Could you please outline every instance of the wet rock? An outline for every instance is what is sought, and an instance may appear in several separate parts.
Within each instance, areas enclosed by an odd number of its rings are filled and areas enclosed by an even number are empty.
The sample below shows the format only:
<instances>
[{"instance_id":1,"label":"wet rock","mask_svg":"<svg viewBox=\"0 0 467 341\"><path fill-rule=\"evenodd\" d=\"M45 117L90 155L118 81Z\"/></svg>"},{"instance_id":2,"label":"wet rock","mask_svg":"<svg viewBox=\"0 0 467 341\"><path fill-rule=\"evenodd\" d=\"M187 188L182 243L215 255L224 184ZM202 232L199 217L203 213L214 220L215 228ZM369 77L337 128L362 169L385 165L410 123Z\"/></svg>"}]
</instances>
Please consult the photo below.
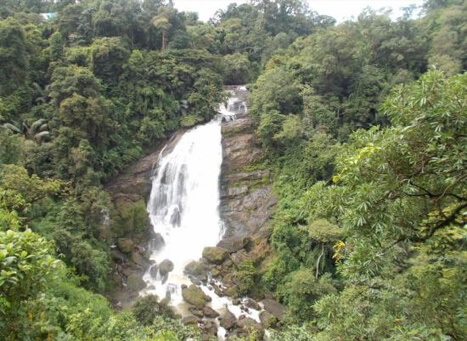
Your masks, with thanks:
<instances>
[{"instance_id":1,"label":"wet rock","mask_svg":"<svg viewBox=\"0 0 467 341\"><path fill-rule=\"evenodd\" d=\"M179 227L181 223L181 213L179 209L177 207L172 214L172 215L170 219L170 224L173 226L177 226Z\"/></svg>"},{"instance_id":2,"label":"wet rock","mask_svg":"<svg viewBox=\"0 0 467 341\"><path fill-rule=\"evenodd\" d=\"M212 263L216 264L220 264L225 260L227 259L228 255L228 251L222 248L216 247L205 247L203 251L202 256L207 260Z\"/></svg>"},{"instance_id":3,"label":"wet rock","mask_svg":"<svg viewBox=\"0 0 467 341\"><path fill-rule=\"evenodd\" d=\"M134 242L129 238L119 238L117 242L118 249L122 252L125 253L129 253L133 250L134 244Z\"/></svg>"},{"instance_id":4,"label":"wet rock","mask_svg":"<svg viewBox=\"0 0 467 341\"><path fill-rule=\"evenodd\" d=\"M123 253L115 249L110 252L112 260L118 264L123 264L127 262L128 260L128 256Z\"/></svg>"},{"instance_id":5,"label":"wet rock","mask_svg":"<svg viewBox=\"0 0 467 341\"><path fill-rule=\"evenodd\" d=\"M169 272L173 271L174 267L174 266L173 262L168 259L164 259L159 265L159 271L162 276L164 276L168 274Z\"/></svg>"},{"instance_id":6,"label":"wet rock","mask_svg":"<svg viewBox=\"0 0 467 341\"><path fill-rule=\"evenodd\" d=\"M267 311L262 311L259 316L262 326L266 329L273 328L275 327L277 323L277 319L272 314Z\"/></svg>"},{"instance_id":7,"label":"wet rock","mask_svg":"<svg viewBox=\"0 0 467 341\"><path fill-rule=\"evenodd\" d=\"M233 253L245 248L251 241L251 239L247 237L231 237L221 240L217 245L217 247L220 247L227 250L228 252Z\"/></svg>"},{"instance_id":8,"label":"wet rock","mask_svg":"<svg viewBox=\"0 0 467 341\"><path fill-rule=\"evenodd\" d=\"M134 273L127 277L127 282L126 280L127 288L128 290L133 292L135 291L139 291L145 288L146 286L146 284L141 275Z\"/></svg>"},{"instance_id":9,"label":"wet rock","mask_svg":"<svg viewBox=\"0 0 467 341\"><path fill-rule=\"evenodd\" d=\"M218 313L213 309L211 307L205 306L202 311L204 316L208 318L215 318L219 316L219 313Z\"/></svg>"},{"instance_id":10,"label":"wet rock","mask_svg":"<svg viewBox=\"0 0 467 341\"><path fill-rule=\"evenodd\" d=\"M240 305L241 304L241 300L237 298L232 300L233 305Z\"/></svg>"},{"instance_id":11,"label":"wet rock","mask_svg":"<svg viewBox=\"0 0 467 341\"><path fill-rule=\"evenodd\" d=\"M186 316L182 318L181 322L185 325L197 325L200 319L194 316Z\"/></svg>"},{"instance_id":12,"label":"wet rock","mask_svg":"<svg viewBox=\"0 0 467 341\"><path fill-rule=\"evenodd\" d=\"M205 274L209 271L209 267L205 264L201 262L197 261L193 261L191 262L185 266L184 272L185 274L190 275L197 277L203 275L207 275Z\"/></svg>"},{"instance_id":13,"label":"wet rock","mask_svg":"<svg viewBox=\"0 0 467 341\"><path fill-rule=\"evenodd\" d=\"M206 302L206 297L207 297L201 289L196 286L192 284L189 287L182 290L182 296L185 301L190 304L195 306L200 307L204 306Z\"/></svg>"},{"instance_id":14,"label":"wet rock","mask_svg":"<svg viewBox=\"0 0 467 341\"><path fill-rule=\"evenodd\" d=\"M157 277L158 269L158 265L157 264L153 265L150 269L150 274L153 279L155 279Z\"/></svg>"},{"instance_id":15,"label":"wet rock","mask_svg":"<svg viewBox=\"0 0 467 341\"><path fill-rule=\"evenodd\" d=\"M264 309L270 313L280 321L283 317L286 309L283 305L273 300L269 299L264 300L260 302L263 303Z\"/></svg>"},{"instance_id":16,"label":"wet rock","mask_svg":"<svg viewBox=\"0 0 467 341\"><path fill-rule=\"evenodd\" d=\"M243 329L254 335L256 340L262 340L264 335L264 329L261 324L257 322L251 318L248 317L238 321L238 324L239 328Z\"/></svg>"},{"instance_id":17,"label":"wet rock","mask_svg":"<svg viewBox=\"0 0 467 341\"><path fill-rule=\"evenodd\" d=\"M193 277L190 277L190 281L194 284L198 286L202 285L203 284L202 281L197 278Z\"/></svg>"},{"instance_id":18,"label":"wet rock","mask_svg":"<svg viewBox=\"0 0 467 341\"><path fill-rule=\"evenodd\" d=\"M153 238L150 240L149 244L149 248L154 251L156 250L160 250L165 244L165 242L161 234L159 233L155 233Z\"/></svg>"},{"instance_id":19,"label":"wet rock","mask_svg":"<svg viewBox=\"0 0 467 341\"><path fill-rule=\"evenodd\" d=\"M210 321L206 321L204 324L203 328L203 332L206 334L211 335L217 335L218 330L217 326L214 322Z\"/></svg>"},{"instance_id":20,"label":"wet rock","mask_svg":"<svg viewBox=\"0 0 467 341\"><path fill-rule=\"evenodd\" d=\"M182 290L186 289L188 286L186 284L182 284L181 287Z\"/></svg>"},{"instance_id":21,"label":"wet rock","mask_svg":"<svg viewBox=\"0 0 467 341\"><path fill-rule=\"evenodd\" d=\"M220 322L220 326L226 329L226 330L230 330L236 326L237 325L237 321L235 315L231 312L228 310L223 314Z\"/></svg>"},{"instance_id":22,"label":"wet rock","mask_svg":"<svg viewBox=\"0 0 467 341\"><path fill-rule=\"evenodd\" d=\"M245 306L249 308L251 308L257 310L261 310L261 306L254 300L250 298L247 298L245 301Z\"/></svg>"},{"instance_id":23,"label":"wet rock","mask_svg":"<svg viewBox=\"0 0 467 341\"><path fill-rule=\"evenodd\" d=\"M132 252L131 255L131 260L136 264L142 267L147 269L150 266L151 262L149 259L147 259L141 254L137 252Z\"/></svg>"},{"instance_id":24,"label":"wet rock","mask_svg":"<svg viewBox=\"0 0 467 341\"><path fill-rule=\"evenodd\" d=\"M214 291L217 296L221 297L225 296L224 295L223 291L219 288L220 287L214 286Z\"/></svg>"},{"instance_id":25,"label":"wet rock","mask_svg":"<svg viewBox=\"0 0 467 341\"><path fill-rule=\"evenodd\" d=\"M203 310L195 308L196 307L192 307L188 309L190 310L189 311L195 316L202 318L204 317Z\"/></svg>"}]
</instances>

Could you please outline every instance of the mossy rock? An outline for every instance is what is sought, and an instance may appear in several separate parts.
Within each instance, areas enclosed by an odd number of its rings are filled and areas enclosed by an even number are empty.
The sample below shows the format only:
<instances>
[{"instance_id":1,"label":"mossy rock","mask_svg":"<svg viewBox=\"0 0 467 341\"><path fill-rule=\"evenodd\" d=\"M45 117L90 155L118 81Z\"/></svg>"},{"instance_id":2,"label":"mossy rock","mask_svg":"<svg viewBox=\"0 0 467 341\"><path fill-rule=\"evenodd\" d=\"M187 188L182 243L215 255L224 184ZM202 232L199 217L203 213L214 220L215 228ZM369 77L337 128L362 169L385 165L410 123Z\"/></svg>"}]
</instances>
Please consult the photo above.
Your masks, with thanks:
<instances>
[{"instance_id":1,"label":"mossy rock","mask_svg":"<svg viewBox=\"0 0 467 341\"><path fill-rule=\"evenodd\" d=\"M198 321L199 323L199 318L194 316L184 316L186 317L182 318L181 323L185 325L197 325Z\"/></svg>"},{"instance_id":2,"label":"mossy rock","mask_svg":"<svg viewBox=\"0 0 467 341\"><path fill-rule=\"evenodd\" d=\"M203 251L202 256L211 263L217 264L221 264L222 263L226 260L229 254L227 250L219 247L205 247Z\"/></svg>"},{"instance_id":3,"label":"mossy rock","mask_svg":"<svg viewBox=\"0 0 467 341\"><path fill-rule=\"evenodd\" d=\"M209 268L207 265L202 263L202 262L197 261L193 261L186 265L186 266L184 270L185 274L194 276L196 277L204 275L208 272Z\"/></svg>"},{"instance_id":4,"label":"mossy rock","mask_svg":"<svg viewBox=\"0 0 467 341\"><path fill-rule=\"evenodd\" d=\"M134 246L134 242L129 238L119 238L117 242L118 249L122 252L127 254L132 252Z\"/></svg>"},{"instance_id":5,"label":"mossy rock","mask_svg":"<svg viewBox=\"0 0 467 341\"><path fill-rule=\"evenodd\" d=\"M205 305L206 301L206 296L202 290L193 284L188 287L182 290L182 296L184 300L188 303L197 307L201 307Z\"/></svg>"},{"instance_id":6,"label":"mossy rock","mask_svg":"<svg viewBox=\"0 0 467 341\"><path fill-rule=\"evenodd\" d=\"M216 278L217 277L220 275L220 271L218 269L214 268L211 270L211 275Z\"/></svg>"},{"instance_id":7,"label":"mossy rock","mask_svg":"<svg viewBox=\"0 0 467 341\"><path fill-rule=\"evenodd\" d=\"M240 296L237 288L233 286L224 290L225 294L230 297L235 298L239 297Z\"/></svg>"},{"instance_id":8,"label":"mossy rock","mask_svg":"<svg viewBox=\"0 0 467 341\"><path fill-rule=\"evenodd\" d=\"M141 275L135 273L128 276L126 284L127 284L127 288L128 290L133 292L135 291L139 291L145 288L146 286L146 284Z\"/></svg>"},{"instance_id":9,"label":"mossy rock","mask_svg":"<svg viewBox=\"0 0 467 341\"><path fill-rule=\"evenodd\" d=\"M278 320L277 322L277 318L267 311L262 311L259 316L261 323L261 324L265 329L274 328L277 324Z\"/></svg>"},{"instance_id":10,"label":"mossy rock","mask_svg":"<svg viewBox=\"0 0 467 341\"><path fill-rule=\"evenodd\" d=\"M166 275L170 272L173 271L174 267L174 265L172 261L168 259L164 259L159 265L159 271L163 277L164 276Z\"/></svg>"}]
</instances>

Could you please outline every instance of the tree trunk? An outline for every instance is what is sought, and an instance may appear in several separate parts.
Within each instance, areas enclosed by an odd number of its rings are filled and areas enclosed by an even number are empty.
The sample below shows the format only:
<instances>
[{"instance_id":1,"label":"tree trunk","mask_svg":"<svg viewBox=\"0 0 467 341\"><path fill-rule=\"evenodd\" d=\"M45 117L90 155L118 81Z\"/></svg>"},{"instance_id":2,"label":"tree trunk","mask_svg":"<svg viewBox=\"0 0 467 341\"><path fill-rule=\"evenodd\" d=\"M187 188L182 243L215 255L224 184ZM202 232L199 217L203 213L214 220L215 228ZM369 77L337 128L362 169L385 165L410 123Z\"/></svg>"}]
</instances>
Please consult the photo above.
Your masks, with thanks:
<instances>
[{"instance_id":1,"label":"tree trunk","mask_svg":"<svg viewBox=\"0 0 467 341\"><path fill-rule=\"evenodd\" d=\"M318 278L319 274L319 267L321 259L324 254L324 244L322 244L322 248L321 253L318 258L316 265L316 278Z\"/></svg>"}]
</instances>

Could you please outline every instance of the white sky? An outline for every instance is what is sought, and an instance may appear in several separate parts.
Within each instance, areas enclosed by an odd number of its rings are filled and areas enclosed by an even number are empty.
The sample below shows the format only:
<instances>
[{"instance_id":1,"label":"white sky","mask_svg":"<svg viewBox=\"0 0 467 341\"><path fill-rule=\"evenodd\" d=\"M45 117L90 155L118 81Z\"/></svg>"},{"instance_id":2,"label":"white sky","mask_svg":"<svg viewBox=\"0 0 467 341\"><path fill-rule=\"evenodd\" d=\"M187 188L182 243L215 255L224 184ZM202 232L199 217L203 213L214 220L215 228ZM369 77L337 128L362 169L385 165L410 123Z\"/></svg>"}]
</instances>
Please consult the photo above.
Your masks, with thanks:
<instances>
[{"instance_id":1,"label":"white sky","mask_svg":"<svg viewBox=\"0 0 467 341\"><path fill-rule=\"evenodd\" d=\"M409 6L411 4L421 5L424 1L422 0L307 0L312 10L316 11L320 14L329 15L335 18L340 22L347 18L356 17L364 8L369 6L376 10L384 7L389 8L393 8L393 13L396 18L401 14L400 8ZM174 0L175 6L179 11L187 11L198 12L200 20L206 21L213 16L217 9L226 9L230 3L235 3L239 4L249 2L246 0L239 0L235 1L229 0Z\"/></svg>"}]
</instances>

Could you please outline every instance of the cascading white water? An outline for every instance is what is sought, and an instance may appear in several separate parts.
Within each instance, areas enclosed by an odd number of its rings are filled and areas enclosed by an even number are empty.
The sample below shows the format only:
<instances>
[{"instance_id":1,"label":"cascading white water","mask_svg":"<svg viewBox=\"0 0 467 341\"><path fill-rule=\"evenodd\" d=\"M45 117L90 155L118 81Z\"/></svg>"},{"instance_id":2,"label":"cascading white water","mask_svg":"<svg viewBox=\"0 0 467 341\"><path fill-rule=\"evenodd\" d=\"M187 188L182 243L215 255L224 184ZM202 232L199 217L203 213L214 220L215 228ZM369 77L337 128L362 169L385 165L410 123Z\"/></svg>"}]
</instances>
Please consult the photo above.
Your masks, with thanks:
<instances>
[{"instance_id":1,"label":"cascading white water","mask_svg":"<svg viewBox=\"0 0 467 341\"><path fill-rule=\"evenodd\" d=\"M154 250L150 258L159 266L166 258L173 263L173 271L163 278L159 272L155 273L150 268L143 278L147 284L147 288L142 291L142 295L155 294L160 298L170 296L171 305L183 314L188 313L181 294L181 284L191 285L190 279L184 275L184 268L189 262L200 258L204 247L216 245L222 237L224 231L219 212L220 197L219 180L222 161L221 130L221 121L235 119L237 114L245 114L247 109L244 101L231 97L226 105L221 105L219 109L220 116L209 123L195 127L181 137L171 152L161 156L157 168L157 173L153 178L152 190L148 204L148 211L155 232L163 237L165 245ZM205 285L198 285L213 300L208 304L221 314L226 308L238 317L243 313L259 322L259 312L252 309L247 313L238 306L233 305L229 297L219 297ZM218 336L222 339L225 331L220 327Z\"/></svg>"},{"instance_id":2,"label":"cascading white water","mask_svg":"<svg viewBox=\"0 0 467 341\"><path fill-rule=\"evenodd\" d=\"M214 120L206 124L194 128L183 135L170 153L161 158L157 174L154 178L148 209L154 230L164 238L165 246L153 253L151 258L158 264L167 259L173 262L174 268L164 284L161 277L153 278L149 271L144 278L149 285L147 292L156 293L160 298L164 298L167 291L171 292L171 303L176 306L181 303L180 284L190 284L189 280L183 273L184 268L190 261L199 259L205 246L216 245L222 236L223 230L218 210L219 204L219 180L222 156L220 120ZM155 288L151 289L151 283Z\"/></svg>"}]
</instances>

